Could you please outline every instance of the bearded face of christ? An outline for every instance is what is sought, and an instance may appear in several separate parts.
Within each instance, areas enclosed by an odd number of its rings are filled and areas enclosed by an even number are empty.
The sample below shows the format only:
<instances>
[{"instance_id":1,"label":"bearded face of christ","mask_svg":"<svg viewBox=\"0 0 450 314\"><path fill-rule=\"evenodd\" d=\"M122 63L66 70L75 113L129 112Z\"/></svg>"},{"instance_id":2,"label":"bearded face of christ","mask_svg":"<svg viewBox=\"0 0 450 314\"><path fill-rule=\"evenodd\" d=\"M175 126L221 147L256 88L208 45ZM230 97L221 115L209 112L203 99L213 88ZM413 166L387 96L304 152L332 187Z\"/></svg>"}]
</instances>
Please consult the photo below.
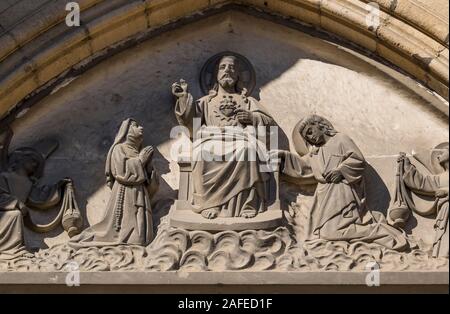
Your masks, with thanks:
<instances>
[{"instance_id":1,"label":"bearded face of christ","mask_svg":"<svg viewBox=\"0 0 450 314\"><path fill-rule=\"evenodd\" d=\"M231 56L225 56L220 61L217 75L217 79L221 87L227 90L234 88L237 83L238 79L238 74L237 63L235 58Z\"/></svg>"}]
</instances>

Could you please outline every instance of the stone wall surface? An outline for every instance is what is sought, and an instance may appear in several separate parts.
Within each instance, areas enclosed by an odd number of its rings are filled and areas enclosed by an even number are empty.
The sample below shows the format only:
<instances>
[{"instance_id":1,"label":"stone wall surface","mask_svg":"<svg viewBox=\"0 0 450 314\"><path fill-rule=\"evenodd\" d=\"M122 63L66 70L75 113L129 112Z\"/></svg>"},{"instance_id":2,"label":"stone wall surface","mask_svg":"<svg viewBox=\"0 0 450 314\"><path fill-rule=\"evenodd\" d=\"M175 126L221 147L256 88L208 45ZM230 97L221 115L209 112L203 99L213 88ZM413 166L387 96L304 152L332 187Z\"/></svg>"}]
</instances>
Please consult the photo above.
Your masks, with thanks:
<instances>
[{"instance_id":1,"label":"stone wall surface","mask_svg":"<svg viewBox=\"0 0 450 314\"><path fill-rule=\"evenodd\" d=\"M0 114L4 116L38 89L49 84L56 78L86 59L104 53L105 49L173 22L195 14L203 14L234 4L242 8L254 8L260 11L287 17L291 20L317 28L348 41L361 48L367 53L381 58L398 67L443 97L448 99L448 18L445 1L377 1L382 9L379 15L377 27L368 26L367 21L368 8L366 1L352 0L309 0L287 1L282 0L226 1L187 0L179 1L168 0L134 1L115 0L111 1L91 0L78 1L82 12L82 27L68 30L64 22L66 1L31 1L24 0L12 3L3 2L0 14L0 93L1 100Z\"/></svg>"}]
</instances>

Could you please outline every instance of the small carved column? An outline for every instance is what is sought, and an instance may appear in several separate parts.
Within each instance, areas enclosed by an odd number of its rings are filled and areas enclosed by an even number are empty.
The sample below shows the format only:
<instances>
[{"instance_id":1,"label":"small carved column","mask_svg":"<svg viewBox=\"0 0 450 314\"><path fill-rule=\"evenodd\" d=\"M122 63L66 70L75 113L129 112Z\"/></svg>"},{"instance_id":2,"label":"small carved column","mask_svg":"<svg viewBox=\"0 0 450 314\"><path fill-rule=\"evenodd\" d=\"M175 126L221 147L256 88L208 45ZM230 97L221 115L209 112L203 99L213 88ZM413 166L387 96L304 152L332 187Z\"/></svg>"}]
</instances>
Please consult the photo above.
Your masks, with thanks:
<instances>
[{"instance_id":1,"label":"small carved column","mask_svg":"<svg viewBox=\"0 0 450 314\"><path fill-rule=\"evenodd\" d=\"M191 162L186 160L181 160L183 161L178 161L178 163L180 170L180 179L179 183L178 200L183 201L187 201L189 200L191 191L190 190L192 183L191 185L192 167Z\"/></svg>"}]
</instances>

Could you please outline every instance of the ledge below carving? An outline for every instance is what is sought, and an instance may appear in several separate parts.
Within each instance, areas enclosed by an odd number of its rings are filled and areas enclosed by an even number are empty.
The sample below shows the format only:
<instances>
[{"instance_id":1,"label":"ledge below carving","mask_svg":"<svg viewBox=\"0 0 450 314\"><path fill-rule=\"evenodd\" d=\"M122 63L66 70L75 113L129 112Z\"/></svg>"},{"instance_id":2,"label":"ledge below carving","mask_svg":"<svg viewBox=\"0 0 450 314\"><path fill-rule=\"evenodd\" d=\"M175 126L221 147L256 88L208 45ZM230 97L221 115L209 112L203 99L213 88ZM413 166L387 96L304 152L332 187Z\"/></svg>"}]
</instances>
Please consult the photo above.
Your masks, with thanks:
<instances>
[{"instance_id":1,"label":"ledge below carving","mask_svg":"<svg viewBox=\"0 0 450 314\"><path fill-rule=\"evenodd\" d=\"M448 272L431 271L381 272L380 277L381 281L379 287L368 287L365 282L368 272L273 272L216 272L218 273L170 271L166 272L98 272L80 273L81 286L77 287L69 287L65 285L66 273L58 272L32 272L0 273L0 293L31 292L44 293L48 292L67 293L97 292L122 293L126 290L131 293L181 293L185 294L196 293L271 293L298 293L302 292L311 293L325 293L329 292L352 293L420 292L425 293L448 293Z\"/></svg>"}]
</instances>

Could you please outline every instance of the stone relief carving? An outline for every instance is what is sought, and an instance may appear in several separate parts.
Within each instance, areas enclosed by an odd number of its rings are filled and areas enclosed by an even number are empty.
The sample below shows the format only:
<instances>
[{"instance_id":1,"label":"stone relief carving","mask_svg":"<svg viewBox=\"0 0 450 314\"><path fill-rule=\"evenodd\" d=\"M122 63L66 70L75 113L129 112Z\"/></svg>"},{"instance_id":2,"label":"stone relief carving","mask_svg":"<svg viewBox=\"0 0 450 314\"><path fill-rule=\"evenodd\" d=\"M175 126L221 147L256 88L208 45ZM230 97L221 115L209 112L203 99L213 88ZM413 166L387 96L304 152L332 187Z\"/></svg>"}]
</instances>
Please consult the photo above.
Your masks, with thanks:
<instances>
[{"instance_id":1,"label":"stone relief carving","mask_svg":"<svg viewBox=\"0 0 450 314\"><path fill-rule=\"evenodd\" d=\"M38 181L43 175L46 160L56 149L59 143L51 141L39 143L36 148L26 147L19 148L9 153L9 145L13 134L9 127L1 131L0 138L1 167L0 180L0 259L12 259L22 256L33 256L25 249L24 232L25 224L35 232L47 232L53 230L62 223L63 228L72 236L79 232L82 222L79 210L74 196L72 179L66 178L53 185L38 185ZM62 202L61 209L53 221L45 225L34 223L31 217L32 210L48 210L53 208Z\"/></svg>"},{"instance_id":2,"label":"stone relief carving","mask_svg":"<svg viewBox=\"0 0 450 314\"><path fill-rule=\"evenodd\" d=\"M168 271L172 270L203 271L247 270L252 271L270 270L283 271L366 271L368 263L377 262L381 270L395 271L410 270L424 271L429 270L448 270L448 258L432 258L426 252L416 249L409 252L398 252L374 243L339 241L331 241L320 239L304 242L294 237L290 227L279 227L273 230L223 231L216 233L201 231L190 231L179 228L170 227L167 219L163 219L156 236L152 243L146 247L138 245L128 244L82 247L76 248L66 242L38 252L32 257L20 257L8 261L0 260L0 271L64 271L75 261L81 271Z\"/></svg>"},{"instance_id":3,"label":"stone relief carving","mask_svg":"<svg viewBox=\"0 0 450 314\"><path fill-rule=\"evenodd\" d=\"M200 77L200 86L204 94L209 94L211 90L216 90L218 86L217 75L220 62L223 57L229 56L233 57L237 60L239 60L239 79L236 84L237 84L236 89L241 91L246 90L246 94L251 95L255 86L256 82L256 76L255 71L250 61L245 57L239 54L230 51L226 51L215 55L208 59L201 70Z\"/></svg>"},{"instance_id":4,"label":"stone relief carving","mask_svg":"<svg viewBox=\"0 0 450 314\"><path fill-rule=\"evenodd\" d=\"M244 57L237 54L225 52L210 58L203 68L201 81L210 89L208 94L196 101L189 92L187 83L183 80L172 84L172 92L176 99L175 114L180 125L187 127L193 140L190 150L190 160L179 162L181 174L179 198L175 204L170 221L172 226L194 230L198 229L211 231L232 230L265 229L277 227L281 224L282 215L278 199L278 174L263 170L267 166L267 136L270 132L270 127L275 125L274 119L266 113L256 99L248 95L248 90L254 87L254 71L250 62Z\"/></svg>"},{"instance_id":5,"label":"stone relief carving","mask_svg":"<svg viewBox=\"0 0 450 314\"><path fill-rule=\"evenodd\" d=\"M250 155L248 151L251 146L247 126L259 127L274 125L274 120L262 110L256 99L247 96L247 88L239 89L240 70L238 57L230 55L226 55L219 59L216 77L216 83L207 95L195 101L189 92L187 83L182 80L172 85L172 92L177 99L175 111L178 121L189 128L199 138L193 142L193 152L192 175L193 191L192 210L208 219L213 219L219 217L235 217L252 218L267 209L265 190L266 174L261 172L259 166L259 160L241 162L240 158L245 158ZM205 147L218 147L228 143L235 145L224 145L224 149L220 152L214 152L211 161L205 160ZM201 126L198 131L193 124L194 118L198 118Z\"/></svg>"},{"instance_id":6,"label":"stone relief carving","mask_svg":"<svg viewBox=\"0 0 450 314\"><path fill-rule=\"evenodd\" d=\"M431 251L433 257L449 257L449 236L448 232L449 212L449 198L448 194L449 190L449 150L448 143L442 143L429 152L429 162L426 166L423 172L418 170L405 153L401 153L399 157L399 186L401 187L398 191L399 198L404 202L404 206L399 206L390 210L390 217L395 222L400 221L400 225L403 227L410 216L411 211L424 216L436 215L434 227L435 235ZM425 206L418 201L414 201L413 195L426 196L434 198L433 206ZM413 159L421 159L419 155Z\"/></svg>"},{"instance_id":7,"label":"stone relief carving","mask_svg":"<svg viewBox=\"0 0 450 314\"><path fill-rule=\"evenodd\" d=\"M308 222L305 229L305 238L309 240L320 239L331 241L339 241L376 243L392 250L401 251L408 250L411 246L407 238L398 230L388 224L384 216L367 208L366 203L364 172L366 164L363 154L348 136L337 131L329 121L319 115L312 115L304 118L300 123L299 131L309 149L309 153L303 158L286 151L276 151L272 153L282 159L282 173L295 178L300 182L304 176L308 181L312 174L318 182L312 206L309 210Z\"/></svg>"},{"instance_id":8,"label":"stone relief carving","mask_svg":"<svg viewBox=\"0 0 450 314\"><path fill-rule=\"evenodd\" d=\"M178 198L158 226L154 226L151 201L158 188L158 176L152 162L154 150L151 146L143 147L143 128L133 119L124 120L107 155L106 166L106 181L112 192L102 220L67 241L32 254L14 254L23 250L22 220L33 200L31 192L23 193L7 190L14 175L30 181L29 188L39 190L33 178L39 173L45 159L34 150L23 150L32 162L24 162L13 153L7 159L4 154L10 138L2 137L2 156L11 166L0 175L0 253L14 249L9 259L0 259L0 271L30 270L35 271L64 271L69 262L77 262L81 271L161 271L178 270L195 271L256 270L299 271L365 271L369 262L377 262L382 270L448 270L448 146L435 149L433 154L441 167L440 173L422 174L404 155L399 160L398 201L389 213L392 224L376 208L368 208L365 181L367 163L365 157L350 137L336 130L326 118L316 115L305 117L296 126L292 140L297 154L280 150L268 150L264 142L262 151L267 154L268 160L259 157L254 160L239 159L249 154L249 134L251 128L274 126L275 122L248 93L254 83L254 72L249 61L242 56L226 52L210 58L202 71L210 76L200 82L210 90L209 94L195 101L183 79L172 85L172 92L177 99L175 111L178 122L190 130L192 151L189 160L179 161L180 179ZM431 254L418 247L415 240L399 228L398 216L405 221L410 211L420 212L416 203L408 201L410 193L425 194L436 199L436 240ZM312 204L308 206L302 202L302 197L283 207L279 199L280 178L297 186L315 184ZM64 195L64 213L76 212L78 207L73 197L72 182L66 179L47 191L41 204L56 205ZM200 158L205 143L209 147L220 146L225 149L213 153L213 160ZM261 165L278 159L280 166L274 173L262 171ZM80 231L78 221L68 219L64 229ZM11 226L17 227L16 238L4 233ZM399 189L401 183L409 189ZM21 202L11 202L20 197Z\"/></svg>"},{"instance_id":9,"label":"stone relief carving","mask_svg":"<svg viewBox=\"0 0 450 314\"><path fill-rule=\"evenodd\" d=\"M149 146L142 148L144 129L133 118L123 121L107 156L105 173L107 185L111 188L112 192L110 199L106 207L104 218L98 223L90 227L72 239L70 244L75 247L92 246L101 247L99 246L125 244L146 246L153 240L153 223L150 199L157 189L158 185L158 178L151 161L154 151L153 147Z\"/></svg>"}]
</instances>

